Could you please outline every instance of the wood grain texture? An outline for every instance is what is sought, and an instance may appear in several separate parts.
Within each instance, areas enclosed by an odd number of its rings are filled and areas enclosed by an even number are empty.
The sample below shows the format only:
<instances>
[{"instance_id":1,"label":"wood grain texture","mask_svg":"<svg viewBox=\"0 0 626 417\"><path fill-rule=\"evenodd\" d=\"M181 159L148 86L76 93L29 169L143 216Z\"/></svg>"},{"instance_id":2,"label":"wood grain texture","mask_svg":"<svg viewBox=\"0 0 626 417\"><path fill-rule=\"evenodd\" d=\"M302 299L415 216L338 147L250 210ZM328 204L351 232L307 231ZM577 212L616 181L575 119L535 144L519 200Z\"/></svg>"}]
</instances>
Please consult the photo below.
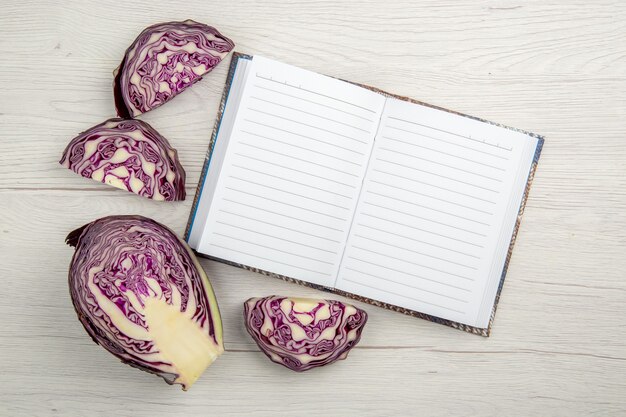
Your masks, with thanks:
<instances>
[{"instance_id":1,"label":"wood grain texture","mask_svg":"<svg viewBox=\"0 0 626 417\"><path fill-rule=\"evenodd\" d=\"M580 1L411 0L287 1L132 1L69 1L49 2L3 0L0 21L0 141L0 271L3 276L0 343L0 416L90 416L135 415L306 416L320 409L327 416L396 416L419 415L525 416L626 415L626 123L626 3L620 0ZM506 280L491 337L487 339L362 304L371 316L360 345L343 362L304 374L295 374L264 359L242 326L242 302L249 297L273 294L318 295L316 291L205 260L201 261L213 282L224 319L226 352L187 393L122 364L88 339L76 318L67 291L67 267L73 251L62 242L68 231L103 215L133 213L151 216L182 234L191 202L157 203L83 179L60 167L57 162L70 137L113 115L112 74L125 49L143 27L156 22L187 18L212 24L236 42L238 51L261 55L545 135L546 140ZM198 180L228 65L222 65L202 81L166 105L142 116L177 147L188 174L187 189L192 194Z\"/></svg>"}]
</instances>

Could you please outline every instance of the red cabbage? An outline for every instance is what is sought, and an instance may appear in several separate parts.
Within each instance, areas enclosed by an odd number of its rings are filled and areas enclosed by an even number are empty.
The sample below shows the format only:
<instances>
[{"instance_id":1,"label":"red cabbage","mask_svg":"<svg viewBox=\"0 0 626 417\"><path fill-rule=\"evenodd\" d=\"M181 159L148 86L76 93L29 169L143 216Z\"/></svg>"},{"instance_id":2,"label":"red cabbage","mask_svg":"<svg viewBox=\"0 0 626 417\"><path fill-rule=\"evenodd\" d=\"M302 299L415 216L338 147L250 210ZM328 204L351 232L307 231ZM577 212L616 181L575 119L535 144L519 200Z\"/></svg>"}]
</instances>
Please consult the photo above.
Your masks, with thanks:
<instances>
[{"instance_id":1,"label":"red cabbage","mask_svg":"<svg viewBox=\"0 0 626 417\"><path fill-rule=\"evenodd\" d=\"M134 117L160 106L202 78L202 76L212 70L234 47L234 43L210 26L190 20L180 22L161 23L146 28L128 48L120 65L115 71L114 90L115 103L118 115L125 118Z\"/></svg>"},{"instance_id":2,"label":"red cabbage","mask_svg":"<svg viewBox=\"0 0 626 417\"><path fill-rule=\"evenodd\" d=\"M150 219L140 216L109 216L92 222L70 233L65 241L76 249L69 268L69 283L71 298L79 319L87 332L95 342L129 365L160 376L169 384L181 384L186 391L216 358L223 353L222 325L218 305L209 280L189 247L168 228Z\"/></svg>"},{"instance_id":3,"label":"red cabbage","mask_svg":"<svg viewBox=\"0 0 626 417\"><path fill-rule=\"evenodd\" d=\"M66 148L60 161L61 165L82 176L156 200L175 201L185 199L185 172L178 159L177 152L164 137L148 124L139 120L110 119L82 133L71 141Z\"/></svg>"},{"instance_id":4,"label":"red cabbage","mask_svg":"<svg viewBox=\"0 0 626 417\"><path fill-rule=\"evenodd\" d=\"M367 320L367 313L356 307L339 301L275 296L260 298L251 298L244 303L244 314L246 328L259 347L272 361L298 372L329 364L347 357L348 352L359 342L363 328Z\"/></svg>"}]
</instances>

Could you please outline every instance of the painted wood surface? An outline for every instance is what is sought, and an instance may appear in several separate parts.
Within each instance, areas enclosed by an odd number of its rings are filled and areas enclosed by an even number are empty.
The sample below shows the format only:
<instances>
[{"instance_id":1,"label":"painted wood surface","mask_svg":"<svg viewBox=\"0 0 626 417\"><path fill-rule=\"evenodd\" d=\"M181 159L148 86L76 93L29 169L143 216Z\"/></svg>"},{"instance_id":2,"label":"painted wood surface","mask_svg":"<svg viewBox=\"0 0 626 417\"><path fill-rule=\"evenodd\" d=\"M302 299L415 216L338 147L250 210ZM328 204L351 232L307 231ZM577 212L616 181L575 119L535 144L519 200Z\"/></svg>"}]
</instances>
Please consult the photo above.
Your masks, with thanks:
<instances>
[{"instance_id":1,"label":"painted wood surface","mask_svg":"<svg viewBox=\"0 0 626 417\"><path fill-rule=\"evenodd\" d=\"M0 11L0 196L0 269L2 273L0 351L0 416L270 416L547 415L552 416L625 415L626 406L626 100L626 3L617 0L585 1L406 0L376 1L132 1L3 1ZM363 304L370 316L362 341L347 360L326 368L298 375L269 362L247 335L242 324L242 302L249 297L276 294L316 296L316 291L202 259L219 298L225 327L226 352L187 393L158 379L123 365L88 338L75 316L67 290L67 268L73 251L62 242L69 231L102 215L132 213L147 215L183 233L192 199L177 204L156 203L79 177L57 165L63 148L74 135L114 115L111 76L125 49L142 28L155 22L190 18L212 24L237 43L236 50L265 56L545 135L546 142L530 195L491 336L487 339ZM201 82L166 105L142 116L177 147L187 172L187 194L195 191L228 66L223 64Z\"/></svg>"}]
</instances>

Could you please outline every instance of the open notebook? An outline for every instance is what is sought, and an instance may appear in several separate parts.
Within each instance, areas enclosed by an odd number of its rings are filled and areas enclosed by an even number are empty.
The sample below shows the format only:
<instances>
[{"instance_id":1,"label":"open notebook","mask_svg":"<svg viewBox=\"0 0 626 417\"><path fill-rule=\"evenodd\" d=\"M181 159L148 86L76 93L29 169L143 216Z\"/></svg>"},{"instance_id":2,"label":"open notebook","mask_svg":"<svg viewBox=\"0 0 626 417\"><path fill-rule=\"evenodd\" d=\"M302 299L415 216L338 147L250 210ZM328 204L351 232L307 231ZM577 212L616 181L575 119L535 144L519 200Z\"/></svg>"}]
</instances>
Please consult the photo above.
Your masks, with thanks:
<instances>
[{"instance_id":1,"label":"open notebook","mask_svg":"<svg viewBox=\"0 0 626 417\"><path fill-rule=\"evenodd\" d=\"M238 266L334 292L483 335L488 335L525 199L543 141L541 137L361 86L260 57L234 54L222 104L186 234L189 245L200 254Z\"/></svg>"}]
</instances>

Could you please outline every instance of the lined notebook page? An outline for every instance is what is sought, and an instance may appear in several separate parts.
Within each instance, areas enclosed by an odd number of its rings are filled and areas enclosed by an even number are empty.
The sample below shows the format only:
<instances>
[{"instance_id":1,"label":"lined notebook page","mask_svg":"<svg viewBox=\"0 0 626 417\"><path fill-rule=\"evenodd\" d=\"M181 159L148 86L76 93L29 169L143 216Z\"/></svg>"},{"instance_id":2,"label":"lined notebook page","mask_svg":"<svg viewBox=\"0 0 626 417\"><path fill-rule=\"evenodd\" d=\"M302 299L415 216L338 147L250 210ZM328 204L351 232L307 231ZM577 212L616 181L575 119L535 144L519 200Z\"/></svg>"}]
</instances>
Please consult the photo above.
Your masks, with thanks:
<instances>
[{"instance_id":1,"label":"lined notebook page","mask_svg":"<svg viewBox=\"0 0 626 417\"><path fill-rule=\"evenodd\" d=\"M495 276L496 289L507 248L537 140L526 135L439 110L390 98L386 105L351 230L336 287L343 290L454 321L486 327L484 317L478 320L484 297L492 306L495 292L489 284Z\"/></svg>"},{"instance_id":2,"label":"lined notebook page","mask_svg":"<svg viewBox=\"0 0 626 417\"><path fill-rule=\"evenodd\" d=\"M211 173L219 176L204 230L197 249L205 254L325 286L333 286L336 276L384 103L384 97L348 83L255 56L250 65L241 100L229 138L219 137L227 133L219 132L217 140L229 140L220 173Z\"/></svg>"}]
</instances>

